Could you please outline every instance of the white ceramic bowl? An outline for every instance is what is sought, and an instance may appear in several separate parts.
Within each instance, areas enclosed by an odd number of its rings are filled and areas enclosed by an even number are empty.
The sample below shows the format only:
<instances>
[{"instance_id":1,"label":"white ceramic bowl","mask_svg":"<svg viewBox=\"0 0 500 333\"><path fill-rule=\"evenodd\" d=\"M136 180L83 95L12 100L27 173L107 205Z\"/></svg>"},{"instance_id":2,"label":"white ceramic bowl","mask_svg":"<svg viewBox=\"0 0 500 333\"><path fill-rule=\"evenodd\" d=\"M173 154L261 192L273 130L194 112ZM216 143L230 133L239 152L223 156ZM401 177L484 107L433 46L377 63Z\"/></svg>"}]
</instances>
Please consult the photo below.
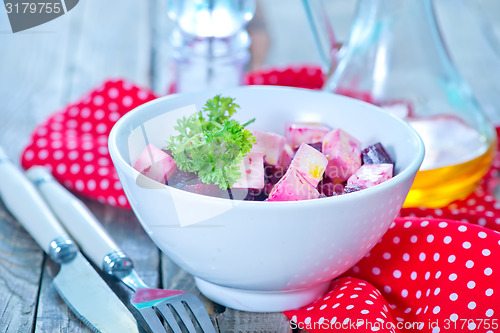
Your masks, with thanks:
<instances>
[{"instance_id":1,"label":"white ceramic bowl","mask_svg":"<svg viewBox=\"0 0 500 333\"><path fill-rule=\"evenodd\" d=\"M128 199L140 222L157 246L182 268L193 275L200 291L215 302L236 309L261 312L286 310L306 305L318 298L327 290L330 281L347 270L368 253L386 231L402 206L424 156L424 147L418 135L409 125L372 105L349 98L332 94L296 88L254 86L215 91L208 91L172 95L149 102L124 115L112 129L109 139L109 151ZM334 127L340 127L361 140L364 146L380 141L395 160L395 177L377 186L342 196L295 202L264 202L236 201L199 195L162 185L140 175L131 165L148 142L160 147L164 146L181 111L168 112L194 103L198 109L217 93L235 98L241 108L236 118L243 121L256 117L250 128L283 133L285 122L322 122Z\"/></svg>"}]
</instances>

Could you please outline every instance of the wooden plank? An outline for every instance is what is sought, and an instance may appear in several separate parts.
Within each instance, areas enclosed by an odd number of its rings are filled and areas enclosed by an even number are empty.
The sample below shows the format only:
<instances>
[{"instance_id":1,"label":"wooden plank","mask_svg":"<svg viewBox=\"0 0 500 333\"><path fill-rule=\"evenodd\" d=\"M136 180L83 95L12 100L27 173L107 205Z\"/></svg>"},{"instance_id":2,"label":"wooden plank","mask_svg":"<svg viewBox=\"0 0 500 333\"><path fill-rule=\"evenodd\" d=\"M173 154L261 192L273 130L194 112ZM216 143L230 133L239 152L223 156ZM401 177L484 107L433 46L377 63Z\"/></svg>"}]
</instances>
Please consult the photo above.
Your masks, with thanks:
<instances>
[{"instance_id":1,"label":"wooden plank","mask_svg":"<svg viewBox=\"0 0 500 333\"><path fill-rule=\"evenodd\" d=\"M63 92L65 84L65 65L69 50L65 46L70 37L70 28L77 15L67 14L36 28L14 34L10 31L10 27L6 17L0 21L0 44L2 48L0 55L0 143L14 162L18 163L20 153L35 125L47 117L52 112L62 107L64 103Z\"/></svg>"},{"instance_id":2,"label":"wooden plank","mask_svg":"<svg viewBox=\"0 0 500 333\"><path fill-rule=\"evenodd\" d=\"M144 231L131 211L110 207L89 199L80 198L95 215L115 241L133 260L139 274L144 281L152 286L157 286L159 282L159 261L158 250ZM51 283L53 277L57 271L57 266L48 259L43 275L36 324L36 332L51 332L65 330L76 332L91 332L82 322L81 323L58 296ZM127 307L131 308L129 300L131 292L118 281L102 276Z\"/></svg>"},{"instance_id":3,"label":"wooden plank","mask_svg":"<svg viewBox=\"0 0 500 333\"><path fill-rule=\"evenodd\" d=\"M65 44L69 37L69 30L72 20L72 15L65 15L42 26L27 31L13 34L6 18L0 21L0 44L2 48L0 55L0 143L14 163L19 164L19 155L35 125L63 104L64 66L67 54ZM0 332L32 332L37 309L39 289L44 257L43 252L14 218L7 213L4 206L0 206Z\"/></svg>"},{"instance_id":4,"label":"wooden plank","mask_svg":"<svg viewBox=\"0 0 500 333\"><path fill-rule=\"evenodd\" d=\"M75 100L107 79L113 77L123 77L141 85L149 85L149 59L150 49L148 45L150 26L148 18L149 6L147 2L131 0L111 0L104 2L96 0L80 2L70 13L79 18L71 28L71 38L67 46L69 55L65 67L64 104ZM134 260L139 274L148 283L153 285L158 284L159 258L157 250L144 232L131 212L109 207L91 200L84 201L102 223L116 241ZM55 301L50 286L52 274L43 274L41 293L35 332L72 331L88 331L64 306ZM130 293L120 283L107 279L114 291L127 303Z\"/></svg>"},{"instance_id":5,"label":"wooden plank","mask_svg":"<svg viewBox=\"0 0 500 333\"><path fill-rule=\"evenodd\" d=\"M138 85L148 87L151 81L150 72L151 47L150 42L151 36L150 9L148 1L126 0L86 0L79 3L72 12L78 8L82 21L79 31L80 37L74 44L71 51L73 55L69 63L67 73L70 77L69 91L67 96L68 100L75 100L104 81L111 78L125 78Z\"/></svg>"},{"instance_id":6,"label":"wooden plank","mask_svg":"<svg viewBox=\"0 0 500 333\"><path fill-rule=\"evenodd\" d=\"M260 313L258 314L227 309L223 315L222 322L220 328L221 332L228 333L291 333L292 329L288 320L284 314L280 313Z\"/></svg>"},{"instance_id":7,"label":"wooden plank","mask_svg":"<svg viewBox=\"0 0 500 333\"><path fill-rule=\"evenodd\" d=\"M135 269L144 282L152 287L159 287L161 283L159 270L160 266L160 261L159 250L146 233L135 216L132 211L123 209L106 206L93 200L81 198L84 203L94 214L114 240L127 255L133 260Z\"/></svg>"},{"instance_id":8,"label":"wooden plank","mask_svg":"<svg viewBox=\"0 0 500 333\"><path fill-rule=\"evenodd\" d=\"M41 281L39 302L37 310L37 315L35 325L35 332L63 332L88 333L92 331L82 322L75 315L61 298L52 283L52 279L58 272L59 266L47 258Z\"/></svg>"},{"instance_id":9,"label":"wooden plank","mask_svg":"<svg viewBox=\"0 0 500 333\"><path fill-rule=\"evenodd\" d=\"M134 266L141 279L149 286L153 288L160 287L160 260L159 251L144 230L135 216L132 211L102 205L96 201L82 198L82 200L94 214L121 249L133 260ZM134 315L138 312L130 305L130 299L134 294L125 285L116 280L103 276L113 290Z\"/></svg>"},{"instance_id":10,"label":"wooden plank","mask_svg":"<svg viewBox=\"0 0 500 333\"><path fill-rule=\"evenodd\" d=\"M43 254L38 246L24 230L16 220L6 210L5 206L0 201L0 331L16 333L26 331L30 331L34 320L36 306L42 265L43 261Z\"/></svg>"},{"instance_id":11,"label":"wooden plank","mask_svg":"<svg viewBox=\"0 0 500 333\"><path fill-rule=\"evenodd\" d=\"M186 291L198 297L207 311L217 332L223 332L220 330L220 326L222 319L222 314L226 309L223 307L210 301L200 293L195 284L193 276L183 270L164 254L161 255L162 281L162 288L167 289Z\"/></svg>"},{"instance_id":12,"label":"wooden plank","mask_svg":"<svg viewBox=\"0 0 500 333\"><path fill-rule=\"evenodd\" d=\"M124 0L89 0L79 3L75 9L81 7L81 13L82 21L79 27L80 36L74 44L72 50L73 56L69 61L68 70L69 84L67 94L68 101L77 99L106 80L112 78L125 78L138 85L149 87L151 82L150 72L151 38L150 6L148 1ZM159 282L158 272L159 262L158 251L147 236L131 211L112 208L90 200L85 200L85 202L123 249L133 258L139 273L148 283L156 286Z\"/></svg>"}]
</instances>

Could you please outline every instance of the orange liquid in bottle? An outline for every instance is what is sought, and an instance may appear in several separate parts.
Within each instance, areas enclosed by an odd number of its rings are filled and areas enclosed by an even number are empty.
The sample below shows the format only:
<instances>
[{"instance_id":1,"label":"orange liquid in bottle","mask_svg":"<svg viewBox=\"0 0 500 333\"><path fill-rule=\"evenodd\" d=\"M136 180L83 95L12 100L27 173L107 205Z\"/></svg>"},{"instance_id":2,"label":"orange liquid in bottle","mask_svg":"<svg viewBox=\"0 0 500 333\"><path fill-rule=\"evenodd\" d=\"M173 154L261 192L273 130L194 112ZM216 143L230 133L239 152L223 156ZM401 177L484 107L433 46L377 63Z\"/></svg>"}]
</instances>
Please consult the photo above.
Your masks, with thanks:
<instances>
[{"instance_id":1,"label":"orange liquid in bottle","mask_svg":"<svg viewBox=\"0 0 500 333\"><path fill-rule=\"evenodd\" d=\"M437 208L445 206L455 200L464 198L474 191L479 181L490 168L497 146L496 138L492 140L488 140L457 118L446 116L441 116L436 118L409 120L409 122L419 134L424 142L426 153L423 164L417 174L403 207L418 207Z\"/></svg>"}]
</instances>

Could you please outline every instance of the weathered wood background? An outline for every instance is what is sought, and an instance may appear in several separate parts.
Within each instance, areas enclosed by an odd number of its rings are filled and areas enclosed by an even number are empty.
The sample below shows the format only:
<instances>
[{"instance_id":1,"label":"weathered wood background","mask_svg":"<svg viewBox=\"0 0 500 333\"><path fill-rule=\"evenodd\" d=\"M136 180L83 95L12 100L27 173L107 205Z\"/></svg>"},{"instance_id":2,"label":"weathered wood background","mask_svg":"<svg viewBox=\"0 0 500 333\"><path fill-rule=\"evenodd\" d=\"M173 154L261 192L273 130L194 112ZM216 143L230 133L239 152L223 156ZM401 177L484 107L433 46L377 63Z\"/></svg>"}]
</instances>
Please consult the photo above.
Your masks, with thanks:
<instances>
[{"instance_id":1,"label":"weathered wood background","mask_svg":"<svg viewBox=\"0 0 500 333\"><path fill-rule=\"evenodd\" d=\"M12 34L5 11L0 5L0 144L15 163L19 163L19 155L35 125L41 122L50 114L110 77L123 77L143 86L152 88L159 94L165 93L171 77L169 66L170 49L168 42L171 24L166 14L166 0L82 0L71 12L53 21L28 31ZM89 331L70 311L54 290L51 280L57 268L45 255L19 224L7 211L0 200L0 332L85 332ZM161 288L188 290L198 294L192 278L161 254L142 229L132 212L109 207L86 199L85 202L101 221L122 248L134 259L139 273L148 284ZM299 0L274 0L261 2L271 40L269 52L263 65L284 65L290 63L318 63L318 59ZM290 325L282 313L254 314L226 309L203 299L219 332L291 332ZM328 5L335 18L334 24L341 39L346 38L354 1L331 0ZM496 0L480 0L494 26L494 33L500 33L500 3ZM475 77L471 59L475 52L464 48L463 53L459 53L464 72L474 81ZM481 91L486 90L484 80L478 80L474 87ZM438 0L443 3L450 0Z\"/></svg>"}]
</instances>

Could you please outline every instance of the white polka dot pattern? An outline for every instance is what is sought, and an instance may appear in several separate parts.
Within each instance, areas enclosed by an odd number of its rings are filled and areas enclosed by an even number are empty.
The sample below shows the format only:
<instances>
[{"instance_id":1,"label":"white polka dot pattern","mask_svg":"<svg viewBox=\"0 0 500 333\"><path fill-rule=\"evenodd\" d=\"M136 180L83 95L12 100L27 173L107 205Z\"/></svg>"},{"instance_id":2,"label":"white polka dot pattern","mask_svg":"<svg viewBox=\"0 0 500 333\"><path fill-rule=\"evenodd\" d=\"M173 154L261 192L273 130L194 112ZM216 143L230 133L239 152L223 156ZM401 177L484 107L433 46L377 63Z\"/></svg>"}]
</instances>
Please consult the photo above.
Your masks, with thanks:
<instances>
[{"instance_id":1,"label":"white polka dot pattern","mask_svg":"<svg viewBox=\"0 0 500 333\"><path fill-rule=\"evenodd\" d=\"M395 322L389 309L389 305L380 292L371 284L359 279L351 277L346 277L335 280L332 284L329 292L312 305L299 310L285 312L286 315L294 322L305 328L310 332L320 332L312 328L316 322L316 327L342 327L352 327L352 332L396 332L396 329L384 329L384 323L388 323ZM329 331L324 329L322 332ZM364 330L369 327L368 331ZM305 327L312 327L308 329Z\"/></svg>"},{"instance_id":2,"label":"white polka dot pattern","mask_svg":"<svg viewBox=\"0 0 500 333\"><path fill-rule=\"evenodd\" d=\"M73 191L110 205L129 208L128 202L125 196L110 158L107 147L108 135L113 125L123 114L147 101L157 98L154 94L147 90L139 88L122 80L115 80L107 82L91 92L80 101L66 107L63 111L53 114L47 121L36 128L32 136L31 143L25 148L22 158L22 166L26 169L35 165L44 165L51 169L55 178Z\"/></svg>"},{"instance_id":3,"label":"white polka dot pattern","mask_svg":"<svg viewBox=\"0 0 500 333\"><path fill-rule=\"evenodd\" d=\"M478 319L496 318L500 304L500 298L494 296L500 288L500 277L496 272L500 270L500 261L491 259L500 257L500 233L479 226L451 220L412 218L397 218L393 227L387 232L379 243L355 267L333 282L329 293L316 302L304 308L285 312L287 316L310 332L324 332L328 330L315 329L312 323L318 323L322 318L323 328L328 319L335 317L340 323L348 318L358 324L362 320L365 324L345 332L373 332L374 325L365 325L380 320L390 324L378 327L380 332L392 332L390 327L398 327L397 324L425 323L420 330L424 332L445 332L445 322L462 322L466 319ZM484 332L488 330L471 321L467 325L475 324L474 332ZM429 327L429 323L436 322L442 323L441 327ZM427 246L430 234L435 242L434 246ZM308 317L309 326L304 326Z\"/></svg>"}]
</instances>

